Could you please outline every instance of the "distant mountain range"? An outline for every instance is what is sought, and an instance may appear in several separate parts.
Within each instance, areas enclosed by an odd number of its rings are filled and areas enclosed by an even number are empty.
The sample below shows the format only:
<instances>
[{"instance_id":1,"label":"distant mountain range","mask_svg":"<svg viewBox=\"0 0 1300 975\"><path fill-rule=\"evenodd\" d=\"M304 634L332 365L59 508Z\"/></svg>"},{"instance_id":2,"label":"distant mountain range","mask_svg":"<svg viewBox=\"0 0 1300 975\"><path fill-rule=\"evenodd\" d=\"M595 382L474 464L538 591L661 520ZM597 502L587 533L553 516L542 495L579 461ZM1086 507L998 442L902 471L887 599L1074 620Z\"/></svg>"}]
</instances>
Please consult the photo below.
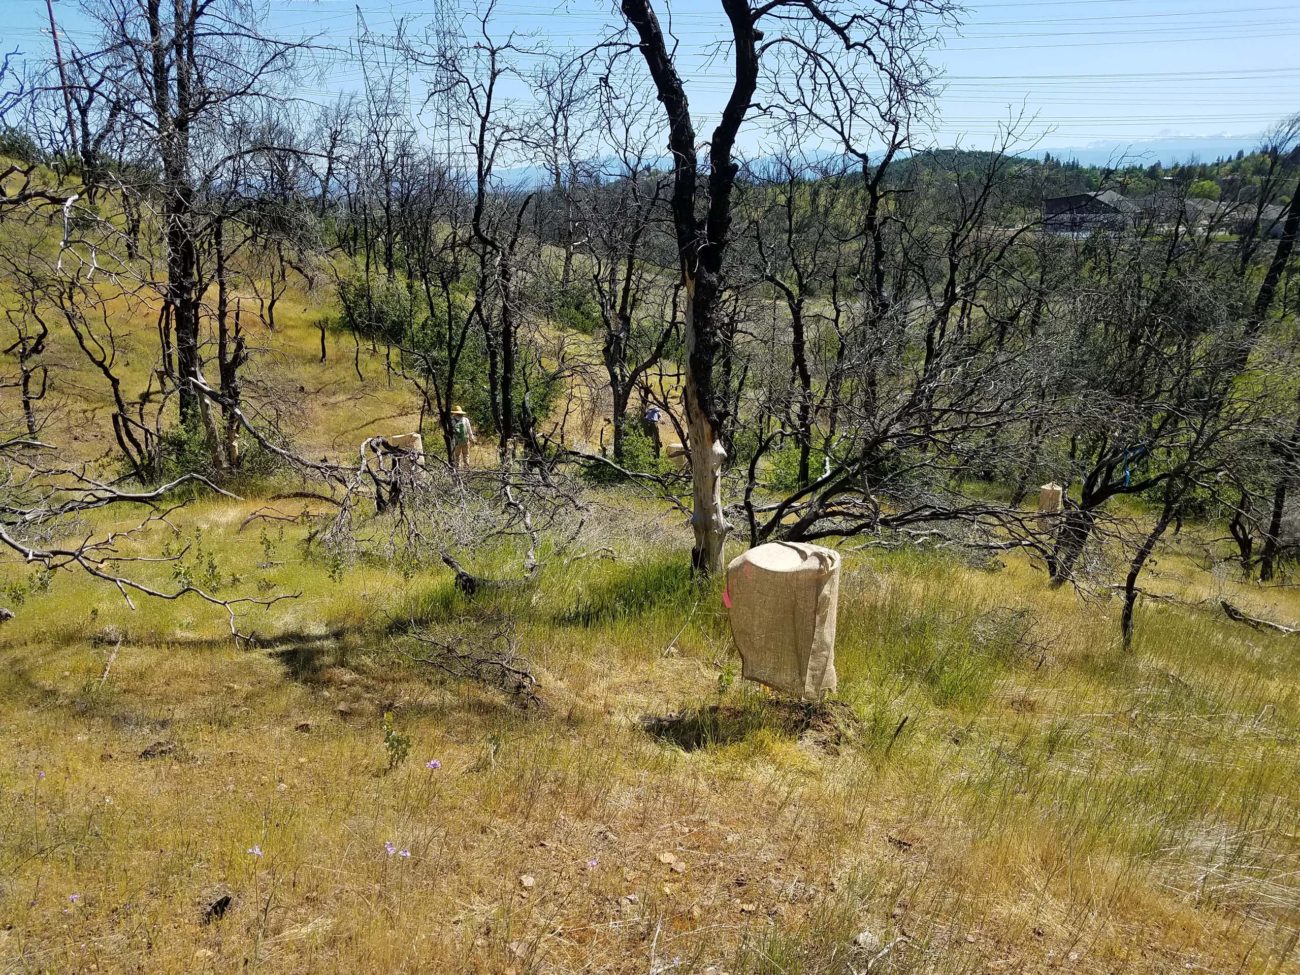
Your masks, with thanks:
<instances>
[{"instance_id":1,"label":"distant mountain range","mask_svg":"<svg viewBox=\"0 0 1300 975\"><path fill-rule=\"evenodd\" d=\"M1124 142L1114 141L1097 141L1082 146L1060 147L1045 146L1026 155L1040 158L1046 152L1063 161L1075 160L1084 165L1126 164L1148 166L1158 161L1163 165L1192 161L1211 162L1218 158L1233 156L1240 150L1248 153L1259 147L1260 138L1259 134L1252 136L1181 136Z\"/></svg>"}]
</instances>

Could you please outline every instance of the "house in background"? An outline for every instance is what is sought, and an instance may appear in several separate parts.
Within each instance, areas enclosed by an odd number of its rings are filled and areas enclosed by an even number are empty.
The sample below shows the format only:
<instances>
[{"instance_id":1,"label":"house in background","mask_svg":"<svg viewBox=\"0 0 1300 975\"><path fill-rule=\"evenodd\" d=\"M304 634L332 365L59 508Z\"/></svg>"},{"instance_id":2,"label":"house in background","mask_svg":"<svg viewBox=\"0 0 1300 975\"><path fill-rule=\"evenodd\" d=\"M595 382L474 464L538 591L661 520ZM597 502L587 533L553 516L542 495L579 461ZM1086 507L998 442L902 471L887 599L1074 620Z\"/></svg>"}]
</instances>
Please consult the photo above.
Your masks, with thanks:
<instances>
[{"instance_id":1,"label":"house in background","mask_svg":"<svg viewBox=\"0 0 1300 975\"><path fill-rule=\"evenodd\" d=\"M1249 234L1257 219L1258 225L1255 231L1260 237L1278 239L1282 237L1285 225L1286 207L1279 205L1268 205L1257 210L1257 204L1247 204L1235 211L1235 225L1233 229L1239 234Z\"/></svg>"},{"instance_id":2,"label":"house in background","mask_svg":"<svg viewBox=\"0 0 1300 975\"><path fill-rule=\"evenodd\" d=\"M1099 229L1122 229L1133 220L1138 211L1138 207L1115 190L1098 191L1044 199L1044 230L1054 233L1086 234Z\"/></svg>"}]
</instances>

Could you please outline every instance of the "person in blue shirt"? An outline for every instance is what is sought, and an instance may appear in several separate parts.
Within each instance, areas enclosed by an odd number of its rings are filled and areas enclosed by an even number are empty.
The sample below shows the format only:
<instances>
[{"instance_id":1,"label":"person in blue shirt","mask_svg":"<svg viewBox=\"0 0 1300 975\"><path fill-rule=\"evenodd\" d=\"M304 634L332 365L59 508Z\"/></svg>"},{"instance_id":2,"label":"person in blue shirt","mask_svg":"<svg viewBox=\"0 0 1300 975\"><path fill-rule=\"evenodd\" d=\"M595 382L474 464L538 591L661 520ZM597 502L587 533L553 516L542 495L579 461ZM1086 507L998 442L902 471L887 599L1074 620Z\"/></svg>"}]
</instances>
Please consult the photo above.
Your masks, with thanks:
<instances>
[{"instance_id":1,"label":"person in blue shirt","mask_svg":"<svg viewBox=\"0 0 1300 975\"><path fill-rule=\"evenodd\" d=\"M642 421L642 429L651 441L655 458L660 456L662 446L659 425L662 415L662 410L656 405L650 402L645 411Z\"/></svg>"}]
</instances>

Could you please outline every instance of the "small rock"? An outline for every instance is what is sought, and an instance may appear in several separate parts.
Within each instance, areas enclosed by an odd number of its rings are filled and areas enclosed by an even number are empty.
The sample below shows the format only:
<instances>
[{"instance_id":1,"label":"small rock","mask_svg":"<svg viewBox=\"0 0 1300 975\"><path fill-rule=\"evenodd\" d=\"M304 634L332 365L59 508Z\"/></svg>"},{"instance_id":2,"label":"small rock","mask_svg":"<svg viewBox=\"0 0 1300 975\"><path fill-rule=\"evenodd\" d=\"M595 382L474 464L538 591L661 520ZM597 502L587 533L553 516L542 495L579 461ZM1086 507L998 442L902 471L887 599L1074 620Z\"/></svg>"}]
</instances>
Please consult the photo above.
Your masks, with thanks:
<instances>
[{"instance_id":1,"label":"small rock","mask_svg":"<svg viewBox=\"0 0 1300 975\"><path fill-rule=\"evenodd\" d=\"M676 860L671 865L671 870L676 873L681 874L685 873L687 868L685 862L681 860Z\"/></svg>"},{"instance_id":2,"label":"small rock","mask_svg":"<svg viewBox=\"0 0 1300 975\"><path fill-rule=\"evenodd\" d=\"M139 757L143 759L151 759L173 755L177 752L177 745L173 742L160 740L152 743L141 752Z\"/></svg>"},{"instance_id":3,"label":"small rock","mask_svg":"<svg viewBox=\"0 0 1300 975\"><path fill-rule=\"evenodd\" d=\"M663 852L658 855L659 862L663 864L672 864L676 859L675 853L667 852Z\"/></svg>"},{"instance_id":4,"label":"small rock","mask_svg":"<svg viewBox=\"0 0 1300 975\"><path fill-rule=\"evenodd\" d=\"M526 874L519 877L519 884L525 889L532 889L535 885L535 877Z\"/></svg>"},{"instance_id":5,"label":"small rock","mask_svg":"<svg viewBox=\"0 0 1300 975\"><path fill-rule=\"evenodd\" d=\"M206 960L214 957L215 953L209 949L200 948L195 952L194 957L197 960Z\"/></svg>"},{"instance_id":6,"label":"small rock","mask_svg":"<svg viewBox=\"0 0 1300 975\"><path fill-rule=\"evenodd\" d=\"M208 904L203 913L202 923L206 925L223 918L233 903L233 896L228 893L218 897Z\"/></svg>"},{"instance_id":7,"label":"small rock","mask_svg":"<svg viewBox=\"0 0 1300 975\"><path fill-rule=\"evenodd\" d=\"M864 929L854 938L853 943L855 947L868 950L875 950L879 948L881 943L879 936L869 929Z\"/></svg>"},{"instance_id":8,"label":"small rock","mask_svg":"<svg viewBox=\"0 0 1300 975\"><path fill-rule=\"evenodd\" d=\"M309 721L301 721L295 726L295 730L301 733L308 733L312 730L313 724Z\"/></svg>"},{"instance_id":9,"label":"small rock","mask_svg":"<svg viewBox=\"0 0 1300 975\"><path fill-rule=\"evenodd\" d=\"M631 905L635 905L639 903L639 898L637 894L627 894L622 899L625 904Z\"/></svg>"},{"instance_id":10,"label":"small rock","mask_svg":"<svg viewBox=\"0 0 1300 975\"><path fill-rule=\"evenodd\" d=\"M753 903L741 903L739 908L742 913L754 913L757 909L757 905Z\"/></svg>"},{"instance_id":11,"label":"small rock","mask_svg":"<svg viewBox=\"0 0 1300 975\"><path fill-rule=\"evenodd\" d=\"M327 932L333 927L334 922L332 918L323 916L315 919L305 924L292 927L285 930L278 936L278 940L288 941L303 940L315 935Z\"/></svg>"}]
</instances>

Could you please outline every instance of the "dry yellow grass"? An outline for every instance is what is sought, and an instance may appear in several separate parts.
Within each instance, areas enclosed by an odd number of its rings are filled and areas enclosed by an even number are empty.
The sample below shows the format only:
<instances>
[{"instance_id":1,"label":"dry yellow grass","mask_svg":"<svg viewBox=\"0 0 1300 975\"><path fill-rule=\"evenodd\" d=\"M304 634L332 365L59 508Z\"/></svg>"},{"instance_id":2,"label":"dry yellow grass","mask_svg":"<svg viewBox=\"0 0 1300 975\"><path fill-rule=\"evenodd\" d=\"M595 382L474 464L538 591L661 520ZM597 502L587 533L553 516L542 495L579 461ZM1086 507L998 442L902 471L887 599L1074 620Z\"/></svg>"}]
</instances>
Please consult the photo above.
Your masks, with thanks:
<instances>
[{"instance_id":1,"label":"dry yellow grass","mask_svg":"<svg viewBox=\"0 0 1300 975\"><path fill-rule=\"evenodd\" d=\"M615 563L588 561L547 574L534 597L519 603L521 644L541 674L546 708L524 713L490 690L438 681L390 651L391 621L416 615L476 626L485 607L452 597L446 571L409 574L358 565L340 573L302 553L290 528L267 569L255 531L233 532L254 503L200 503L177 521L182 536L197 524L223 569L306 593L246 621L268 637L262 649L237 649L224 637L221 613L195 604L146 603L134 615L86 581L64 576L27 598L5 632L0 690L0 912L0 970L16 972L130 971L845 972L872 955L851 945L859 931L907 938L874 971L1290 971L1297 961L1297 657L1293 643L1185 609L1147 608L1132 656L1117 649L1114 605L1082 606L1071 592L1050 592L1025 562L983 572L931 557L853 557L841 610L842 695L857 717L842 733L801 736L769 697L728 684L733 665L716 591L695 591L681 570L685 553L648 546ZM705 747L687 751L645 733L642 718L695 707ZM411 756L387 773L381 718L389 710ZM205 912L225 894L233 898L223 917L204 922Z\"/></svg>"}]
</instances>

